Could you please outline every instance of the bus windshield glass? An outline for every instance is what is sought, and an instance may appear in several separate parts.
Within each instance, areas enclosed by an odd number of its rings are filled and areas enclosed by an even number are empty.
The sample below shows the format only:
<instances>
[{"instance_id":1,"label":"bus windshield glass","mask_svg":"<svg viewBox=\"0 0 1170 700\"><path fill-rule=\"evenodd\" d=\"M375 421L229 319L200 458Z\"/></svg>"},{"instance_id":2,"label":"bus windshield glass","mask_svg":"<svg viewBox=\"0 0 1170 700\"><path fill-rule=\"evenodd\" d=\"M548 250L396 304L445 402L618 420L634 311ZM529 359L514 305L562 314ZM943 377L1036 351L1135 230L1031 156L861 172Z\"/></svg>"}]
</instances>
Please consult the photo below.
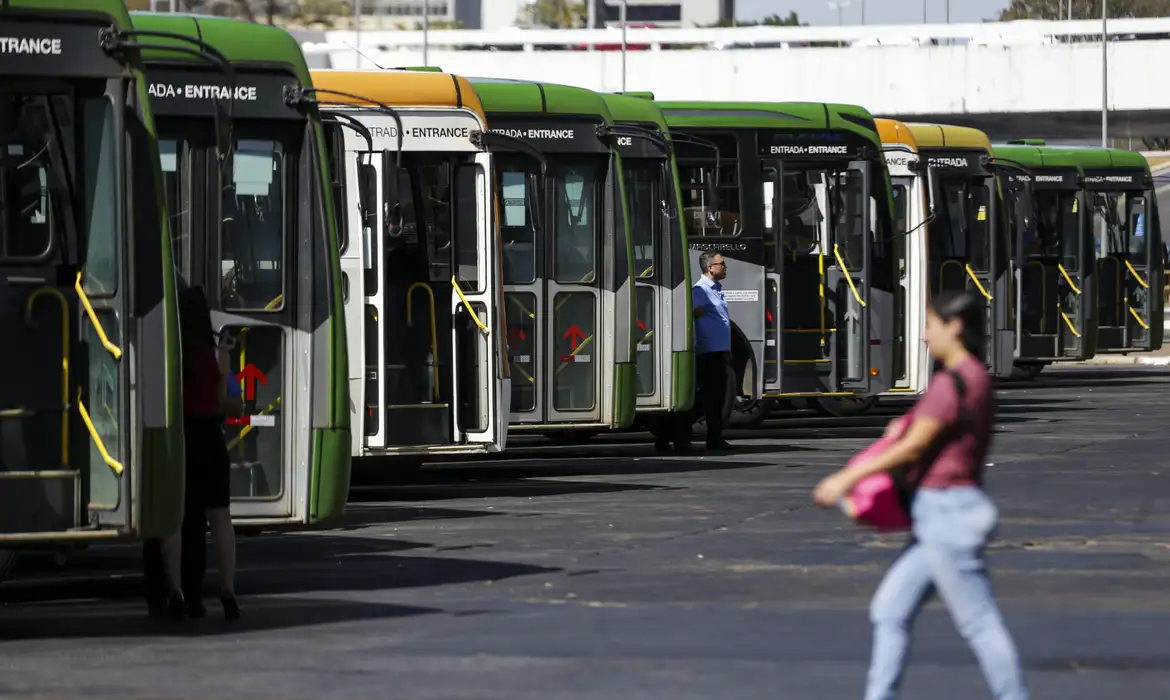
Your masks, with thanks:
<instances>
[{"instance_id":1,"label":"bus windshield glass","mask_svg":"<svg viewBox=\"0 0 1170 700\"><path fill-rule=\"evenodd\" d=\"M1125 255L1132 264L1145 265L1146 255L1145 216L1143 211L1144 195L1136 192L1097 192L1093 194L1094 233L1097 257L1103 257L1111 254L1118 255Z\"/></svg>"},{"instance_id":2,"label":"bus windshield glass","mask_svg":"<svg viewBox=\"0 0 1170 700\"><path fill-rule=\"evenodd\" d=\"M92 294L111 294L116 287L116 206L119 188L116 166L120 138L114 127L114 106L104 93L105 82L78 81L69 93L53 93L5 87L0 89L0 260L9 263L36 263L49 259L66 240L76 237L75 224L80 224L86 235L83 264L87 291Z\"/></svg>"},{"instance_id":3,"label":"bus windshield glass","mask_svg":"<svg viewBox=\"0 0 1170 700\"><path fill-rule=\"evenodd\" d=\"M931 258L940 261L959 259L976 271L985 272L989 270L991 262L991 240L990 189L985 178L953 177L944 175L936 180L935 190L937 199L934 203L934 217L930 234Z\"/></svg>"},{"instance_id":4,"label":"bus windshield glass","mask_svg":"<svg viewBox=\"0 0 1170 700\"><path fill-rule=\"evenodd\" d=\"M783 224L782 237L784 254L811 253L818 247L822 230L827 234L828 248L822 252L830 257L839 252L849 270L859 270L863 265L866 229L865 220L866 191L864 174L859 170L840 168L794 168L790 166L784 171L783 192ZM765 192L765 202L772 198Z\"/></svg>"},{"instance_id":5,"label":"bus windshield glass","mask_svg":"<svg viewBox=\"0 0 1170 700\"><path fill-rule=\"evenodd\" d=\"M1067 270L1079 270L1078 255L1079 217L1077 210L1077 198L1075 192L1049 191L1040 191L1035 194L1035 226L1025 229L1023 238L1024 256L1062 257L1062 263Z\"/></svg>"}]
</instances>

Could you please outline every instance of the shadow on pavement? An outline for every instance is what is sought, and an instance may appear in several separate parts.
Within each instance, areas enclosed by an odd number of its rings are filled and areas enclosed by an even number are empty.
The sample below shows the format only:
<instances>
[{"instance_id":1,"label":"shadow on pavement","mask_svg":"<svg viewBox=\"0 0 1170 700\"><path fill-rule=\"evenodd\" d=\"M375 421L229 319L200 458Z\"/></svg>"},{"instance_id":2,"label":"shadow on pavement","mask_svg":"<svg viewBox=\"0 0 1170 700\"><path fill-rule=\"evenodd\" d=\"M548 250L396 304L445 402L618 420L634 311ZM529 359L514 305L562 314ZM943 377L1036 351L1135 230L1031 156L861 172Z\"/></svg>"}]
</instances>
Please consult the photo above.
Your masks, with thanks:
<instances>
[{"instance_id":1,"label":"shadow on pavement","mask_svg":"<svg viewBox=\"0 0 1170 700\"><path fill-rule=\"evenodd\" d=\"M441 609L398 605L366 603L310 598L283 597L266 599L240 598L243 614L239 620L231 623L224 622L217 601L208 600L208 617L201 620L189 620L179 623L149 619L143 607L126 604L67 603L50 606L31 606L6 613L0 629L0 639L11 641L21 640L138 637L194 637L236 634L248 632L293 629L306 626L404 617L441 613Z\"/></svg>"}]
</instances>

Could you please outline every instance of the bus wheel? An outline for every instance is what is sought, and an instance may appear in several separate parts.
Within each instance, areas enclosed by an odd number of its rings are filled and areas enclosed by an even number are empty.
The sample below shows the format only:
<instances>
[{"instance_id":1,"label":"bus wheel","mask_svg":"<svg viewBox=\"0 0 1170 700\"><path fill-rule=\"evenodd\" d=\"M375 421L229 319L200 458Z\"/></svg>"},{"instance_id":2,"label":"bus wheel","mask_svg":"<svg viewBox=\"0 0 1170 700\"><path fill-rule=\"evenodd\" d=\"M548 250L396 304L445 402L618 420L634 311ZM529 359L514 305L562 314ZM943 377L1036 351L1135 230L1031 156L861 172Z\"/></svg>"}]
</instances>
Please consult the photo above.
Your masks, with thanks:
<instances>
[{"instance_id":1,"label":"bus wheel","mask_svg":"<svg viewBox=\"0 0 1170 700\"><path fill-rule=\"evenodd\" d=\"M850 398L820 397L807 399L809 406L820 415L828 417L855 417L867 414L878 401L877 395L864 398Z\"/></svg>"},{"instance_id":2,"label":"bus wheel","mask_svg":"<svg viewBox=\"0 0 1170 700\"><path fill-rule=\"evenodd\" d=\"M570 431L561 431L553 433L547 433L546 436L555 444L561 446L572 446L585 444L598 434L598 431L583 431L574 430Z\"/></svg>"},{"instance_id":3,"label":"bus wheel","mask_svg":"<svg viewBox=\"0 0 1170 700\"><path fill-rule=\"evenodd\" d=\"M12 571L18 559L18 550L7 549L9 550L0 550L0 584L7 578Z\"/></svg>"},{"instance_id":4,"label":"bus wheel","mask_svg":"<svg viewBox=\"0 0 1170 700\"><path fill-rule=\"evenodd\" d=\"M1035 379L1045 368L1048 363L1032 363L1028 364L1017 364L1013 366L1012 379Z\"/></svg>"},{"instance_id":5,"label":"bus wheel","mask_svg":"<svg viewBox=\"0 0 1170 700\"><path fill-rule=\"evenodd\" d=\"M734 403L733 410L727 422L728 427L741 428L751 428L758 427L772 412L776 406L776 401L771 399L753 400L739 397Z\"/></svg>"}]
</instances>

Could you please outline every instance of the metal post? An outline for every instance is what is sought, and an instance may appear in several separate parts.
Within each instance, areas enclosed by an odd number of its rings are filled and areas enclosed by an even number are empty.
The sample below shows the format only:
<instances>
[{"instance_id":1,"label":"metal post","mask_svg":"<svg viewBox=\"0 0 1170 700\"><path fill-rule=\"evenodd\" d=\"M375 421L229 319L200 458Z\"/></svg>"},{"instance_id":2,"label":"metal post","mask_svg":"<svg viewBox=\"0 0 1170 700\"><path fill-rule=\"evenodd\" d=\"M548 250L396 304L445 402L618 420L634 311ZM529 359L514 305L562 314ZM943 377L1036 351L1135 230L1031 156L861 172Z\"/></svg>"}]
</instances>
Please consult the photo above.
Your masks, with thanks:
<instances>
[{"instance_id":1,"label":"metal post","mask_svg":"<svg viewBox=\"0 0 1170 700\"><path fill-rule=\"evenodd\" d=\"M928 23L928 0L923 0L923 22L924 24Z\"/></svg>"},{"instance_id":2,"label":"metal post","mask_svg":"<svg viewBox=\"0 0 1170 700\"><path fill-rule=\"evenodd\" d=\"M362 5L361 0L353 0L354 29L355 35L355 66L360 69L362 58L360 54L361 24L360 20L362 11Z\"/></svg>"},{"instance_id":3,"label":"metal post","mask_svg":"<svg viewBox=\"0 0 1170 700\"><path fill-rule=\"evenodd\" d=\"M626 0L621 0L621 91L626 92Z\"/></svg>"},{"instance_id":4,"label":"metal post","mask_svg":"<svg viewBox=\"0 0 1170 700\"><path fill-rule=\"evenodd\" d=\"M945 0L945 21L948 25L950 22L950 0Z\"/></svg>"},{"instance_id":5,"label":"metal post","mask_svg":"<svg viewBox=\"0 0 1170 700\"><path fill-rule=\"evenodd\" d=\"M1102 148L1108 148L1108 66L1107 49L1108 45L1107 22L1107 0L1102 0L1102 108L1101 115L1102 137Z\"/></svg>"},{"instance_id":6,"label":"metal post","mask_svg":"<svg viewBox=\"0 0 1170 700\"><path fill-rule=\"evenodd\" d=\"M423 0L423 65L429 67L429 0Z\"/></svg>"},{"instance_id":7,"label":"metal post","mask_svg":"<svg viewBox=\"0 0 1170 700\"><path fill-rule=\"evenodd\" d=\"M861 25L864 26L866 25L866 0L861 0Z\"/></svg>"}]
</instances>

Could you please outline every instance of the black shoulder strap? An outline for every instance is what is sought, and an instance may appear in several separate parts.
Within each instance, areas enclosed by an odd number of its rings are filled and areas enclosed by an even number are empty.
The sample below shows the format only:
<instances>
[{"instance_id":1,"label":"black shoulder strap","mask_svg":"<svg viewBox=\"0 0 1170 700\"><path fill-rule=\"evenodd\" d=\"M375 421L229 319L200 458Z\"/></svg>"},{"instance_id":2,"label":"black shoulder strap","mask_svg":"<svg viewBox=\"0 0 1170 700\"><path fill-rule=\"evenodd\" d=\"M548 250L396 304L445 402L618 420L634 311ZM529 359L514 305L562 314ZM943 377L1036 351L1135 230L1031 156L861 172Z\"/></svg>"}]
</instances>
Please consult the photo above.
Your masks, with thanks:
<instances>
[{"instance_id":1,"label":"black shoulder strap","mask_svg":"<svg viewBox=\"0 0 1170 700\"><path fill-rule=\"evenodd\" d=\"M917 469L896 470L893 475L894 481L904 508L909 512L913 495L931 468L929 464L925 468ZM953 439L955 432L965 429L969 423L970 413L965 403L967 392L967 386L965 381L959 373L948 368L945 373L950 376L954 384L958 400L958 420L946 432L946 439Z\"/></svg>"}]
</instances>

